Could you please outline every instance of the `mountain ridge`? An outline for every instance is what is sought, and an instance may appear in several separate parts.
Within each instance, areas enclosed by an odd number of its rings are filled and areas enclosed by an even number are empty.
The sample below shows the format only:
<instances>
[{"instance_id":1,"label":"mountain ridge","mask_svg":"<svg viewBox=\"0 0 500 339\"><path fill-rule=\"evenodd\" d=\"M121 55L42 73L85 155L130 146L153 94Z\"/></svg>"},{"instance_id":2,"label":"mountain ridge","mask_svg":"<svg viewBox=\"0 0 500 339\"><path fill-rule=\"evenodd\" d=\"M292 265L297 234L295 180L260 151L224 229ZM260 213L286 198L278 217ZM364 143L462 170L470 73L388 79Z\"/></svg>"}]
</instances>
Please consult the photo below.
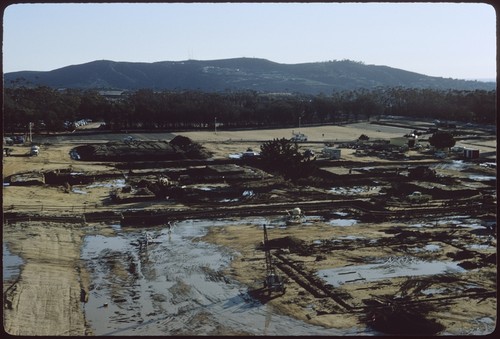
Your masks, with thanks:
<instances>
[{"instance_id":1,"label":"mountain ridge","mask_svg":"<svg viewBox=\"0 0 500 339\"><path fill-rule=\"evenodd\" d=\"M328 94L336 91L360 89L369 89L377 87L396 87L467 90L496 90L496 83L446 78L430 76L382 65L367 65L363 63L349 60L286 64L277 63L266 59L244 57L227 59L143 62L127 62L107 60L96 60L81 64L70 65L49 71L23 71L4 73L4 84L8 87L17 79L22 78L34 85L43 85L55 88L108 89L135 90L145 88L157 90L199 90L209 92L248 90L267 92L288 92L310 94Z\"/></svg>"}]
</instances>

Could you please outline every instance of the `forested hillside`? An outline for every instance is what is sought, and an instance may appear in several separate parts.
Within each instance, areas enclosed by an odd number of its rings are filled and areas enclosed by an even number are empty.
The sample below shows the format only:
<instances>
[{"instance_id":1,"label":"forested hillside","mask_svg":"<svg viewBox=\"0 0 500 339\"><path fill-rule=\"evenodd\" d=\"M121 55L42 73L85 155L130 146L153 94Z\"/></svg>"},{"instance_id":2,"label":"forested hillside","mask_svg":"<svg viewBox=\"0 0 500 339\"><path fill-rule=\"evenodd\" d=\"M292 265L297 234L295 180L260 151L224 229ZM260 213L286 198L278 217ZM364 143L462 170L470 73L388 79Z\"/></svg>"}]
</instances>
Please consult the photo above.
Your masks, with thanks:
<instances>
[{"instance_id":1,"label":"forested hillside","mask_svg":"<svg viewBox=\"0 0 500 339\"><path fill-rule=\"evenodd\" d=\"M280 64L263 59L249 58L230 59L206 61L191 60L174 62L169 61L150 63L117 62L104 60L69 66L46 72L34 71L13 72L4 74L4 83L8 88L17 79L22 78L36 86L46 86L54 88L104 89L136 90L140 89L165 90L191 90L207 92L241 91L274 92L281 92L307 94L329 94L345 90L374 89L380 87L399 87L424 89L491 90L497 88L494 82L489 83L428 76L412 72L385 66L368 65L348 60L295 64Z\"/></svg>"}]
</instances>

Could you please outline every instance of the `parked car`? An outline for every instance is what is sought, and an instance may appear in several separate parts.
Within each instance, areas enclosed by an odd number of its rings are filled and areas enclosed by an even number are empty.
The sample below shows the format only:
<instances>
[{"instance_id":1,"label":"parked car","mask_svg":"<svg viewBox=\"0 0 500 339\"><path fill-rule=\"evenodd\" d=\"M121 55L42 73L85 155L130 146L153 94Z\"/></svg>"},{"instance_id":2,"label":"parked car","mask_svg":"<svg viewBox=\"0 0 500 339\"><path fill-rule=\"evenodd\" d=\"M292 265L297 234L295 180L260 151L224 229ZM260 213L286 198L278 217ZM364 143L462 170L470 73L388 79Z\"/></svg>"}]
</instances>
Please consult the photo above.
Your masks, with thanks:
<instances>
[{"instance_id":1,"label":"parked car","mask_svg":"<svg viewBox=\"0 0 500 339\"><path fill-rule=\"evenodd\" d=\"M30 153L31 156L38 156L39 154L39 150L40 150L39 146L35 145L34 144L31 148Z\"/></svg>"},{"instance_id":2,"label":"parked car","mask_svg":"<svg viewBox=\"0 0 500 339\"><path fill-rule=\"evenodd\" d=\"M4 143L5 145L12 146L14 144L14 140L12 138L8 137L4 137Z\"/></svg>"},{"instance_id":3,"label":"parked car","mask_svg":"<svg viewBox=\"0 0 500 339\"><path fill-rule=\"evenodd\" d=\"M17 135L19 136L14 136L13 138L13 142L16 144L22 144L26 141L25 140L24 136L23 136Z\"/></svg>"}]
</instances>

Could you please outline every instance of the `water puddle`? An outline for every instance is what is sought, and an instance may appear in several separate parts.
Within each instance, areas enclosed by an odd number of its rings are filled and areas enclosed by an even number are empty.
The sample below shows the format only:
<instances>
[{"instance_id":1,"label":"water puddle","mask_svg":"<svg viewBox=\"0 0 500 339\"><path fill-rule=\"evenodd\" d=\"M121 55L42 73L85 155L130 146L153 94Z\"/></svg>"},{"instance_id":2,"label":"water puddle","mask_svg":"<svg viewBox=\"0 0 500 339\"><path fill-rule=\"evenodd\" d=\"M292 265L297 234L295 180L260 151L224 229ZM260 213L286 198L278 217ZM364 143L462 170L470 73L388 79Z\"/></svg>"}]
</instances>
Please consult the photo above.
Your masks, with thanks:
<instances>
[{"instance_id":1,"label":"water puddle","mask_svg":"<svg viewBox=\"0 0 500 339\"><path fill-rule=\"evenodd\" d=\"M496 181L496 177L495 176L479 175L469 175L468 178L475 181Z\"/></svg>"},{"instance_id":2,"label":"water puddle","mask_svg":"<svg viewBox=\"0 0 500 339\"><path fill-rule=\"evenodd\" d=\"M354 186L352 187L334 187L329 190L330 193L344 195L357 195L365 193L372 193L374 194L379 192L381 188L382 187L374 186Z\"/></svg>"},{"instance_id":3,"label":"water puddle","mask_svg":"<svg viewBox=\"0 0 500 339\"><path fill-rule=\"evenodd\" d=\"M473 329L473 330L468 333L465 334L467 335L480 335L491 334L493 333L495 329L497 324L497 320L493 318L489 317L481 317L483 318L474 319L473 322L476 325Z\"/></svg>"},{"instance_id":4,"label":"water puddle","mask_svg":"<svg viewBox=\"0 0 500 339\"><path fill-rule=\"evenodd\" d=\"M74 188L73 186L71 191L74 193L81 194L85 194L89 193L86 190L94 188L122 188L126 186L125 179L116 179L110 181L96 182L92 184L84 186L83 189L75 187Z\"/></svg>"},{"instance_id":5,"label":"water puddle","mask_svg":"<svg viewBox=\"0 0 500 339\"><path fill-rule=\"evenodd\" d=\"M496 168L496 163L494 162L485 162L480 164L479 165L479 166L489 168Z\"/></svg>"},{"instance_id":6,"label":"water puddle","mask_svg":"<svg viewBox=\"0 0 500 339\"><path fill-rule=\"evenodd\" d=\"M97 182L86 186L86 188L106 187L107 188L122 188L126 186L125 179L114 179L116 180L101 182Z\"/></svg>"},{"instance_id":7,"label":"water puddle","mask_svg":"<svg viewBox=\"0 0 500 339\"><path fill-rule=\"evenodd\" d=\"M243 197L251 197L255 195L254 191L252 190L245 190L242 194Z\"/></svg>"},{"instance_id":8,"label":"water puddle","mask_svg":"<svg viewBox=\"0 0 500 339\"><path fill-rule=\"evenodd\" d=\"M473 229L484 229L483 222L478 219L472 218L469 216L464 215L460 216L455 216L438 219L434 219L429 221L425 223L418 223L410 225L413 227L426 227L441 226L439 227L448 226L461 227Z\"/></svg>"},{"instance_id":9,"label":"water puddle","mask_svg":"<svg viewBox=\"0 0 500 339\"><path fill-rule=\"evenodd\" d=\"M354 219L331 219L327 222L331 225L334 226L352 226L357 224L358 220Z\"/></svg>"},{"instance_id":10,"label":"water puddle","mask_svg":"<svg viewBox=\"0 0 500 339\"><path fill-rule=\"evenodd\" d=\"M347 212L336 211L338 212L334 212L333 214L339 216L344 217L349 215L349 213Z\"/></svg>"},{"instance_id":11,"label":"water puddle","mask_svg":"<svg viewBox=\"0 0 500 339\"><path fill-rule=\"evenodd\" d=\"M416 248L409 249L410 251L414 253L429 252L436 252L440 250L441 250L442 246L435 244L428 244L424 246Z\"/></svg>"},{"instance_id":12,"label":"water puddle","mask_svg":"<svg viewBox=\"0 0 500 339\"><path fill-rule=\"evenodd\" d=\"M399 258L390 258L382 262L370 264L318 270L317 275L335 287L348 283L359 282L366 282L399 277L412 276L435 275L450 272L462 272L465 270L453 262L427 262L411 257L403 257Z\"/></svg>"},{"instance_id":13,"label":"water puddle","mask_svg":"<svg viewBox=\"0 0 500 339\"><path fill-rule=\"evenodd\" d=\"M467 245L467 248L471 250L491 250L496 249L496 246L492 244L488 243L489 244L475 244Z\"/></svg>"},{"instance_id":14,"label":"water puddle","mask_svg":"<svg viewBox=\"0 0 500 339\"><path fill-rule=\"evenodd\" d=\"M91 276L92 283L88 301L84 306L85 315L95 335L202 335L232 333L255 335L340 335L350 334L342 331L309 325L295 319L274 313L271 308L251 298L247 293L247 288L222 273L229 265L234 253L225 248L199 241L209 227L243 224L261 225L270 223L268 218L249 218L240 220L188 220L175 223L171 230L161 227L142 229L119 228L115 226L116 235L108 237L91 234L85 238L81 256L86 263ZM149 243L144 242L149 238Z\"/></svg>"},{"instance_id":15,"label":"water puddle","mask_svg":"<svg viewBox=\"0 0 500 339\"><path fill-rule=\"evenodd\" d=\"M470 167L471 167L471 165L467 163L466 163L462 160L453 160L449 162L441 162L434 165L429 166L430 168L437 169L448 170L461 171Z\"/></svg>"},{"instance_id":16,"label":"water puddle","mask_svg":"<svg viewBox=\"0 0 500 339\"><path fill-rule=\"evenodd\" d=\"M16 279L19 275L21 266L24 262L22 258L16 255L12 254L9 250L7 245L3 242L3 260L2 265L3 277L3 281Z\"/></svg>"},{"instance_id":17,"label":"water puddle","mask_svg":"<svg viewBox=\"0 0 500 339\"><path fill-rule=\"evenodd\" d=\"M425 222L419 222L408 225L410 227L418 228L433 227L446 227L444 226L461 227L475 229L483 229L485 228L484 224L481 220L472 218L469 216L456 216L454 217L450 217L430 220Z\"/></svg>"},{"instance_id":18,"label":"water puddle","mask_svg":"<svg viewBox=\"0 0 500 339\"><path fill-rule=\"evenodd\" d=\"M236 202L240 201L244 199L250 198L255 195L255 194L253 190L245 190L240 194L242 195L239 195L235 192L228 192L229 195L234 196L231 198L227 198L219 199L218 202L227 203ZM199 190L206 192L216 192L216 190L220 187L214 186L200 186L195 188Z\"/></svg>"}]
</instances>

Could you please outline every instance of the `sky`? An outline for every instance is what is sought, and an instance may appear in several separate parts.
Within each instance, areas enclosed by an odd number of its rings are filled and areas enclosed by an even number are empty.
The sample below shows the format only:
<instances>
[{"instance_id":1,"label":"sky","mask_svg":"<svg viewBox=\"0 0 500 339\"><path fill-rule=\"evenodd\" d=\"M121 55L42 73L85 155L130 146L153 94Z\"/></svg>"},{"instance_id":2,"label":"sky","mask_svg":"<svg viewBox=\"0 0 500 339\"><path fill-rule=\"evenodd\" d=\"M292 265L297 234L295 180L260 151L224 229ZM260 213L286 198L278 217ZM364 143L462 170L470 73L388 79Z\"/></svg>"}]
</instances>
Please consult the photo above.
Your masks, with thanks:
<instances>
[{"instance_id":1,"label":"sky","mask_svg":"<svg viewBox=\"0 0 500 339\"><path fill-rule=\"evenodd\" d=\"M142 62L197 60L210 60L243 57L261 58L280 63L291 64L347 59L373 65L384 65L432 76L459 79L496 79L496 13L491 5L479 3L158 3L14 4L7 7L3 14L3 57L2 64L4 73L24 70L47 71L67 66L99 60Z\"/></svg>"}]
</instances>

